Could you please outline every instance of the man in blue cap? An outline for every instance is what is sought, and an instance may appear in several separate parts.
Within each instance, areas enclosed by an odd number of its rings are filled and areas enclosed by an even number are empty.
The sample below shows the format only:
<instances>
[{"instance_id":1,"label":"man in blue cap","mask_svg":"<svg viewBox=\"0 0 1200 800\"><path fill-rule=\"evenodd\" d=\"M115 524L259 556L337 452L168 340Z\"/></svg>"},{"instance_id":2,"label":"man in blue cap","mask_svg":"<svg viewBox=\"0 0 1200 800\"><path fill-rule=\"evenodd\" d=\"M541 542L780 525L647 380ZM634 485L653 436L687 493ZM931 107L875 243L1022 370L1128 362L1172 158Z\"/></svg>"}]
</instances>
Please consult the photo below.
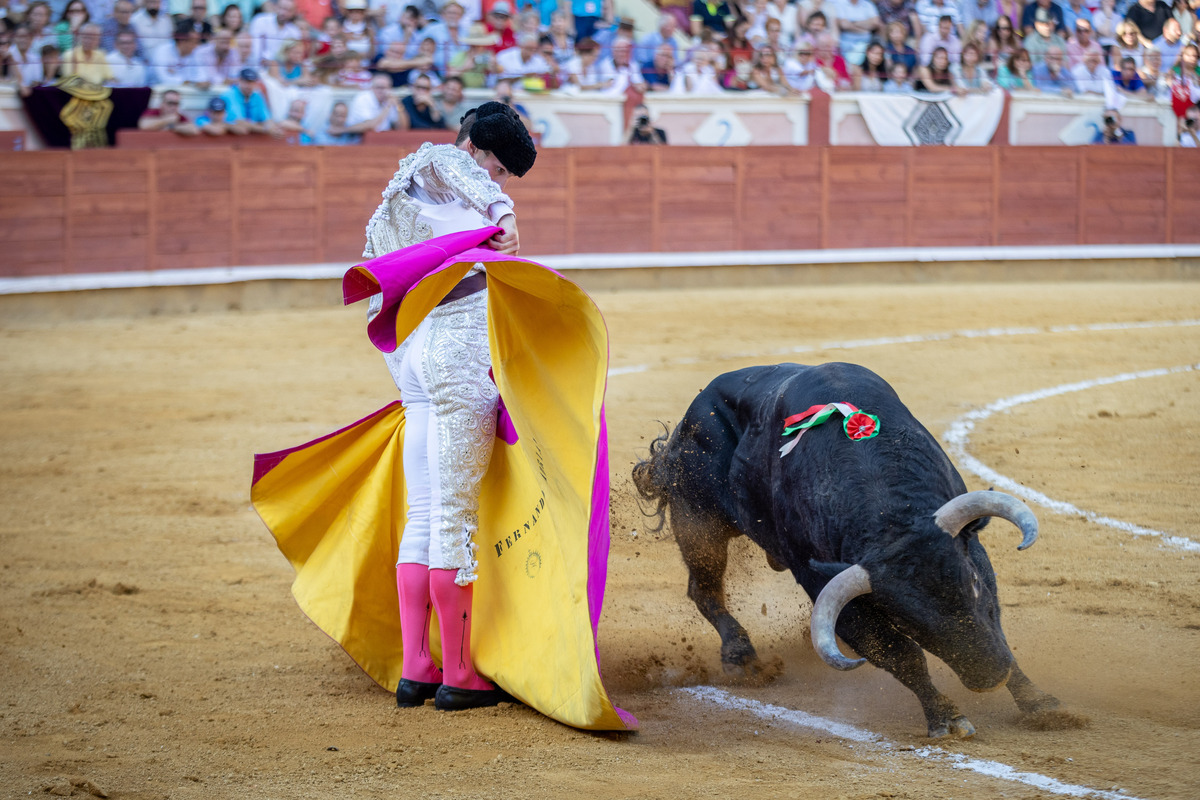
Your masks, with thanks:
<instances>
[{"instance_id":1,"label":"man in blue cap","mask_svg":"<svg viewBox=\"0 0 1200 800\"><path fill-rule=\"evenodd\" d=\"M221 136L230 132L226 114L226 102L220 97L213 97L208 102L205 112L198 117L195 124L203 134L210 136Z\"/></svg>"},{"instance_id":2,"label":"man in blue cap","mask_svg":"<svg viewBox=\"0 0 1200 800\"><path fill-rule=\"evenodd\" d=\"M241 135L252 133L280 136L282 132L277 124L272 120L265 97L259 88L257 70L248 67L241 70L237 83L229 88L221 97L225 105L225 118L229 126L229 132Z\"/></svg>"}]
</instances>

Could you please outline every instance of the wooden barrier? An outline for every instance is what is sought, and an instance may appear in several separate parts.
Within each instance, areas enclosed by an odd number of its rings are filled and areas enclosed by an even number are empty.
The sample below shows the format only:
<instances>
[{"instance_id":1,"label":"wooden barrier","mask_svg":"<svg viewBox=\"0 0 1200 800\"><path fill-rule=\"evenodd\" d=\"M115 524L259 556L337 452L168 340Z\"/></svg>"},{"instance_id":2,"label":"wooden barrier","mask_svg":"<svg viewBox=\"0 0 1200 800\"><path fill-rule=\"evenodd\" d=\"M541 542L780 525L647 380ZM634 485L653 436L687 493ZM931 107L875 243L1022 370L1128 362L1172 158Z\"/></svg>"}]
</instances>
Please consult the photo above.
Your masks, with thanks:
<instances>
[{"instance_id":1,"label":"wooden barrier","mask_svg":"<svg viewBox=\"0 0 1200 800\"><path fill-rule=\"evenodd\" d=\"M530 174L509 184L521 221L523 254L788 249L905 246L1196 243L1200 237L1200 153L1181 149L1100 147L875 148L809 147L544 149ZM365 225L405 148L389 146L332 147L220 147L0 153L0 231L5 243L0 259L1 276L292 263L354 262L361 255Z\"/></svg>"},{"instance_id":2,"label":"wooden barrier","mask_svg":"<svg viewBox=\"0 0 1200 800\"><path fill-rule=\"evenodd\" d=\"M265 147L294 146L299 144L298 135L294 134L284 137L276 137L264 134L253 134L241 135L227 134L215 136L205 134L183 135L170 131L153 131L133 129L121 129L116 132L115 147L121 149L159 150L209 148L227 149L233 147Z\"/></svg>"}]
</instances>

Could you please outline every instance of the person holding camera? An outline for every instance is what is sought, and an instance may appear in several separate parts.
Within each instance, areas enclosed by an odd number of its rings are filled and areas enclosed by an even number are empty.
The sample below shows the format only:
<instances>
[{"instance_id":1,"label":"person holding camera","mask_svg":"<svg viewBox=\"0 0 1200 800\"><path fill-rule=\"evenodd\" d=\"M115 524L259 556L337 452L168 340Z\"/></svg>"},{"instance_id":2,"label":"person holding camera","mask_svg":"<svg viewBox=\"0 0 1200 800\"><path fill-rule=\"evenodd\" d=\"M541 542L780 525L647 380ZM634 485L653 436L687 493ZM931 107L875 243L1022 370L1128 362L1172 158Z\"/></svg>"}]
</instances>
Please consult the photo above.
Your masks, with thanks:
<instances>
[{"instance_id":1,"label":"person holding camera","mask_svg":"<svg viewBox=\"0 0 1200 800\"><path fill-rule=\"evenodd\" d=\"M500 37L486 28L482 23L471 25L468 35L460 41L467 48L456 52L451 57L447 66L446 77L459 77L466 88L485 88L491 76L500 73L500 67L496 62L493 47L499 43Z\"/></svg>"},{"instance_id":2,"label":"person holding camera","mask_svg":"<svg viewBox=\"0 0 1200 800\"><path fill-rule=\"evenodd\" d=\"M1136 139L1133 132L1122 127L1120 113L1115 109L1106 109L1104 116L1104 126L1102 130L1098 131L1093 140L1092 144L1136 144Z\"/></svg>"},{"instance_id":3,"label":"person holding camera","mask_svg":"<svg viewBox=\"0 0 1200 800\"><path fill-rule=\"evenodd\" d=\"M639 144L662 145L667 144L667 136L664 130L651 125L648 109L643 105L637 105L634 110L630 124L626 131L625 140L626 144Z\"/></svg>"}]
</instances>

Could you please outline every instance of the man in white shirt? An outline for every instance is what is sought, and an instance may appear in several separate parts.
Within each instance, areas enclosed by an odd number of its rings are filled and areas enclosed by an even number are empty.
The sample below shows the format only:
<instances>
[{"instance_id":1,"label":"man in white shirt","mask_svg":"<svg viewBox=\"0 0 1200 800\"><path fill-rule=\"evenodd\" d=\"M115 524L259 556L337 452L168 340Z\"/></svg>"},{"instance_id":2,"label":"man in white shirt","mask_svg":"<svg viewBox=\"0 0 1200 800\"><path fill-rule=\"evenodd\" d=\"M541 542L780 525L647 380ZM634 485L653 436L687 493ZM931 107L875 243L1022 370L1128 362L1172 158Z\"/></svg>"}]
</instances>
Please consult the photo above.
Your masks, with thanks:
<instances>
[{"instance_id":1,"label":"man in white shirt","mask_svg":"<svg viewBox=\"0 0 1200 800\"><path fill-rule=\"evenodd\" d=\"M117 87L140 87L149 86L149 71L144 60L137 56L138 42L136 34L131 31L124 31L116 35L115 49L108 53L108 62L114 77L113 85Z\"/></svg>"},{"instance_id":2,"label":"man in white shirt","mask_svg":"<svg viewBox=\"0 0 1200 800\"><path fill-rule=\"evenodd\" d=\"M837 20L835 26L839 35L839 46L844 59L849 63L857 64L861 62L872 36L879 34L880 20L878 9L871 0L835 0Z\"/></svg>"},{"instance_id":3,"label":"man in white shirt","mask_svg":"<svg viewBox=\"0 0 1200 800\"><path fill-rule=\"evenodd\" d=\"M960 39L955 34L952 18L948 15L943 15L940 19L936 28L923 36L920 41L919 52L919 63L926 66L931 58L933 51L940 47L945 48L952 64L959 63L962 48Z\"/></svg>"},{"instance_id":4,"label":"man in white shirt","mask_svg":"<svg viewBox=\"0 0 1200 800\"><path fill-rule=\"evenodd\" d=\"M987 25L989 30L993 28L998 18L999 14L995 0L964 0L961 7L963 28L969 29L975 21L982 21Z\"/></svg>"},{"instance_id":5,"label":"man in white shirt","mask_svg":"<svg viewBox=\"0 0 1200 800\"><path fill-rule=\"evenodd\" d=\"M207 88L207 75L197 59L196 52L201 38L187 19L182 19L177 27L174 38L161 45L152 51L151 64L153 72L151 77L154 85L167 84L177 85L188 83Z\"/></svg>"},{"instance_id":6,"label":"man in white shirt","mask_svg":"<svg viewBox=\"0 0 1200 800\"><path fill-rule=\"evenodd\" d=\"M631 86L640 91L645 91L645 80L640 66L633 57L634 43L630 40L621 38L614 41L611 47L611 61L617 78L611 91L622 93Z\"/></svg>"},{"instance_id":7,"label":"man in white shirt","mask_svg":"<svg viewBox=\"0 0 1200 800\"><path fill-rule=\"evenodd\" d=\"M918 39L927 33L937 31L940 18L947 15L951 17L954 30L961 39L962 35L962 16L958 3L953 0L918 0L915 8L922 30L916 33Z\"/></svg>"},{"instance_id":8,"label":"man in white shirt","mask_svg":"<svg viewBox=\"0 0 1200 800\"><path fill-rule=\"evenodd\" d=\"M801 39L797 43L793 56L788 58L783 65L784 76L792 88L798 91L809 91L815 87L820 68L815 59L813 44L806 39Z\"/></svg>"},{"instance_id":9,"label":"man in white shirt","mask_svg":"<svg viewBox=\"0 0 1200 800\"><path fill-rule=\"evenodd\" d=\"M174 25L170 16L161 10L161 0L144 0L144 6L135 12L130 19L130 23L137 32L138 40L143 52L148 55L153 53L164 45L170 43L173 37Z\"/></svg>"},{"instance_id":10,"label":"man in white shirt","mask_svg":"<svg viewBox=\"0 0 1200 800\"><path fill-rule=\"evenodd\" d=\"M33 44L34 36L29 27L21 24L13 33L13 44L10 50L10 55L14 60L19 72L21 86L34 86L40 84L43 78L43 70L40 52L36 50Z\"/></svg>"},{"instance_id":11,"label":"man in white shirt","mask_svg":"<svg viewBox=\"0 0 1200 800\"><path fill-rule=\"evenodd\" d=\"M214 31L212 39L206 44L199 46L196 51L196 59L205 72L207 82L213 86L231 85L237 82L239 74L244 65L238 53L232 46L232 33L224 28Z\"/></svg>"},{"instance_id":12,"label":"man in white shirt","mask_svg":"<svg viewBox=\"0 0 1200 800\"><path fill-rule=\"evenodd\" d=\"M1082 61L1071 69L1070 73L1075 85L1076 92L1082 94L1090 94L1105 95L1106 87L1112 83L1112 76L1110 71L1105 67L1102 50L1096 49L1085 52Z\"/></svg>"},{"instance_id":13,"label":"man in white shirt","mask_svg":"<svg viewBox=\"0 0 1200 800\"><path fill-rule=\"evenodd\" d=\"M259 14L250 22L249 33L253 43L252 58L253 66L261 66L263 59L272 59L287 40L300 40L304 38L299 27L295 23L296 12L294 0L275 0L275 14Z\"/></svg>"},{"instance_id":14,"label":"man in white shirt","mask_svg":"<svg viewBox=\"0 0 1200 800\"><path fill-rule=\"evenodd\" d=\"M521 33L518 37L516 47L511 47L501 51L496 55L496 61L501 70L501 76L509 78L521 78L528 75L545 75L555 71L555 67L548 63L538 51L538 37L531 33Z\"/></svg>"},{"instance_id":15,"label":"man in white shirt","mask_svg":"<svg viewBox=\"0 0 1200 800\"><path fill-rule=\"evenodd\" d=\"M357 93L352 100L346 123L346 133L362 133L370 131L385 131L395 128L399 120L398 102L395 96L391 94L391 78L385 74L377 74L372 78L370 88Z\"/></svg>"}]
</instances>

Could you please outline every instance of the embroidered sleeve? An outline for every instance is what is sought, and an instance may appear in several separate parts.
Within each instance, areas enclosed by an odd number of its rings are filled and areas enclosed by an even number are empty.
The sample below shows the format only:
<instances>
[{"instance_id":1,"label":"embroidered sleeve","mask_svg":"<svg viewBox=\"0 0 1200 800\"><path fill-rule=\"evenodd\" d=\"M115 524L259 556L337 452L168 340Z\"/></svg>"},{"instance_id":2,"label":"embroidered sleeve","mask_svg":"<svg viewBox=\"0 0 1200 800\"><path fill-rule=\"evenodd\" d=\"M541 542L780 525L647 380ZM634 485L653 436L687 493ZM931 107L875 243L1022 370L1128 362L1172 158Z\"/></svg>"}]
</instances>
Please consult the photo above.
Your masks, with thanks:
<instances>
[{"instance_id":1,"label":"embroidered sleeve","mask_svg":"<svg viewBox=\"0 0 1200 800\"><path fill-rule=\"evenodd\" d=\"M452 193L470 207L486 217L490 217L489 210L493 203L502 202L512 208L512 200L503 193L487 172L474 161L469 154L449 145L430 147L432 155L422 172L422 176L426 181L426 188L432 191L446 191Z\"/></svg>"},{"instance_id":2,"label":"embroidered sleeve","mask_svg":"<svg viewBox=\"0 0 1200 800\"><path fill-rule=\"evenodd\" d=\"M477 165L469 154L451 145L436 145L425 142L418 151L402 159L395 174L383 192L382 201L367 224L364 258L372 258L392 251L402 246L390 233L396 222L392 219L394 201L397 195L408 190L417 174L421 174L423 186L427 191L449 193L490 220L490 207L496 203L506 204L511 210L512 202L491 179L486 170Z\"/></svg>"}]
</instances>

